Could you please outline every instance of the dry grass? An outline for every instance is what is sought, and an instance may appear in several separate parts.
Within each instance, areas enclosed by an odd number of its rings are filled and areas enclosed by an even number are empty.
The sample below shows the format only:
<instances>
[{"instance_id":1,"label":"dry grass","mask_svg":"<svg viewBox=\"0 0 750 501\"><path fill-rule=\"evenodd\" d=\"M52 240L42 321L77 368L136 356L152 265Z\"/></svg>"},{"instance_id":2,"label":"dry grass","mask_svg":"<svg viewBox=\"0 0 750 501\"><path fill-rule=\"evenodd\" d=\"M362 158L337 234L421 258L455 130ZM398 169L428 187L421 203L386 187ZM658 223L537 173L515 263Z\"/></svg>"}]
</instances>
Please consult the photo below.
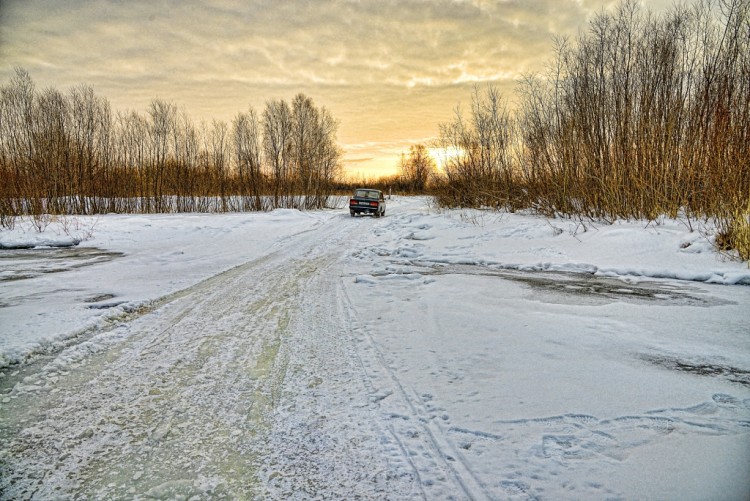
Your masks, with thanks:
<instances>
[{"instance_id":1,"label":"dry grass","mask_svg":"<svg viewBox=\"0 0 750 501\"><path fill-rule=\"evenodd\" d=\"M736 252L740 259L747 261L750 267L750 200L743 206L738 202L732 213L726 217L717 219L717 224L718 230L716 234L715 243L716 247L722 251L732 251Z\"/></svg>"}]
</instances>

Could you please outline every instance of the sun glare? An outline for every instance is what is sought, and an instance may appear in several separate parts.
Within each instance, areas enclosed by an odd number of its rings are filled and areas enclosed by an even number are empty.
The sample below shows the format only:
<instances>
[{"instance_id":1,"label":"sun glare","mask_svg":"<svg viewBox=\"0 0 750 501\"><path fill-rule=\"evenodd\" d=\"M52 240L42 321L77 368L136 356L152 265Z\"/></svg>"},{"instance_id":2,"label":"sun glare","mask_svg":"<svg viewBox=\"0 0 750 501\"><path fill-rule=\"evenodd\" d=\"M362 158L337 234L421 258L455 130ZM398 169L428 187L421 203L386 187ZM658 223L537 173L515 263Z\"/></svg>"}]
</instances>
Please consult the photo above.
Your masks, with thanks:
<instances>
[{"instance_id":1,"label":"sun glare","mask_svg":"<svg viewBox=\"0 0 750 501\"><path fill-rule=\"evenodd\" d=\"M444 170L446 165L452 160L460 157L463 153L462 149L454 147L443 148L437 147L428 148L429 155L433 158L439 170Z\"/></svg>"}]
</instances>

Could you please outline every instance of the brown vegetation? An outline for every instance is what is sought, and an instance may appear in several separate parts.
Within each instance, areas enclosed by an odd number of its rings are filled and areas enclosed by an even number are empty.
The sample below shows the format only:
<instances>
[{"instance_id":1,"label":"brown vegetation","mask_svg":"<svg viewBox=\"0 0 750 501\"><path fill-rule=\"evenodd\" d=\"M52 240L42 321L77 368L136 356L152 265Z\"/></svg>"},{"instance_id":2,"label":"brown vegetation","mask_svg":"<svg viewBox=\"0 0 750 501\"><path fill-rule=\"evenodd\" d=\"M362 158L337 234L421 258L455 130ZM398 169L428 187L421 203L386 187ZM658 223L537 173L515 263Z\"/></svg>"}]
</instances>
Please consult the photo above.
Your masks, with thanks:
<instances>
[{"instance_id":1,"label":"brown vegetation","mask_svg":"<svg viewBox=\"0 0 750 501\"><path fill-rule=\"evenodd\" d=\"M326 109L316 107L310 98L301 94L295 97L290 105L284 101L269 101L261 116L253 110L237 114L231 125L216 121L196 127L188 116L171 103L158 99L153 100L145 114L133 112L113 114L106 99L96 96L90 86L78 86L64 94L55 89L37 90L27 72L18 68L12 80L0 90L0 226L9 226L17 215L64 214L93 214L107 212L163 212L264 210L275 207L319 208L325 206L340 174L340 151L336 142L337 123Z\"/></svg>"},{"instance_id":2,"label":"brown vegetation","mask_svg":"<svg viewBox=\"0 0 750 501\"><path fill-rule=\"evenodd\" d=\"M750 191L750 2L743 0L700 1L692 6L677 6L661 17L641 9L636 1L626 0L612 13L600 13L574 43L558 39L552 67L546 76L528 76L520 85L520 108L511 116L494 89L474 93L470 117L457 113L453 121L440 127L439 145L461 153L449 159L436 197L443 206L489 206L509 209L532 208L544 214L608 220L683 215L688 222L695 219L713 219L718 223L724 247L737 249L743 259L749 259Z\"/></svg>"},{"instance_id":3,"label":"brown vegetation","mask_svg":"<svg viewBox=\"0 0 750 501\"><path fill-rule=\"evenodd\" d=\"M717 247L737 250L743 259L750 259L750 0L697 0L692 6L680 5L659 16L642 9L636 0L624 0L615 11L599 13L575 40L556 40L554 57L547 75L529 75L519 84L519 106L511 112L495 88L475 89L468 114L458 109L453 120L440 126L436 146L446 153L439 176L425 146L417 145L401 158L399 175L377 180L361 180L358 184L400 193L433 193L441 206L531 209L547 215L596 219L683 217L686 222L713 220L718 228ZM333 194L351 191L355 184L341 180L335 121L325 108L317 108L309 97L299 94L290 104L282 100L268 101L262 113L239 113L230 125L219 121L197 127L171 103L154 99L145 114L112 112L108 102L83 85L64 94L55 89L37 90L28 74L21 69L0 91L0 226L10 226L17 215L118 212L237 211L285 207L316 208L325 206Z\"/></svg>"},{"instance_id":4,"label":"brown vegetation","mask_svg":"<svg viewBox=\"0 0 750 501\"><path fill-rule=\"evenodd\" d=\"M339 181L336 185L338 193L349 194L355 189L365 187L378 189L387 194L394 193L401 195L422 195L430 192L430 183L434 181L437 171L435 160L430 156L428 148L423 144L416 144L411 146L408 154L402 153L398 166L399 172L393 175L377 177L369 177L360 176Z\"/></svg>"},{"instance_id":5,"label":"brown vegetation","mask_svg":"<svg viewBox=\"0 0 750 501\"><path fill-rule=\"evenodd\" d=\"M430 155L426 146L422 144L417 144L410 147L409 155L402 154L399 165L399 176L398 181L402 186L402 190L411 193L424 193L430 180L436 175L436 165L434 160Z\"/></svg>"}]
</instances>

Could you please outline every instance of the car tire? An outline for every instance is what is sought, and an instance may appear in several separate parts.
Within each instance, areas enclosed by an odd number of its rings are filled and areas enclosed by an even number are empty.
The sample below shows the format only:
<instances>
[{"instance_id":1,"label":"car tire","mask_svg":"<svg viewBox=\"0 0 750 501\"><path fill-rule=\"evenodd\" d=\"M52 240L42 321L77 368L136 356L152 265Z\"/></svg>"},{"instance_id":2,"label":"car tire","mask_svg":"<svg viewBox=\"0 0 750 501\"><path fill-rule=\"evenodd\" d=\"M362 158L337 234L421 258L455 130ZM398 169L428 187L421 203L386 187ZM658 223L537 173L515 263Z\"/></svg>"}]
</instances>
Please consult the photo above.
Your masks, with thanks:
<instances>
[{"instance_id":1,"label":"car tire","mask_svg":"<svg viewBox=\"0 0 750 501\"><path fill-rule=\"evenodd\" d=\"M355 211L350 211L351 218L352 217L356 216L355 215Z\"/></svg>"}]
</instances>

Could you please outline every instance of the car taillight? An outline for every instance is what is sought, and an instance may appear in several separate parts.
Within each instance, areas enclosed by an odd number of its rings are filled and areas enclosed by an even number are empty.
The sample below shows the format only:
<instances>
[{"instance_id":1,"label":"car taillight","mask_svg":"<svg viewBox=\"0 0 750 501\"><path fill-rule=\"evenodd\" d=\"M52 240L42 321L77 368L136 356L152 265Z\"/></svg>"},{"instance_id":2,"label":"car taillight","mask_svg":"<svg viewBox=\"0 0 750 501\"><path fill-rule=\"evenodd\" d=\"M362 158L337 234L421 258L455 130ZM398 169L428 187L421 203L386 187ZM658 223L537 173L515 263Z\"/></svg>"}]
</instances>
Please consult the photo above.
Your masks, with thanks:
<instances>
[{"instance_id":1,"label":"car taillight","mask_svg":"<svg viewBox=\"0 0 750 501\"><path fill-rule=\"evenodd\" d=\"M374 207L377 207L378 206L378 202L370 202L370 205Z\"/></svg>"},{"instance_id":2,"label":"car taillight","mask_svg":"<svg viewBox=\"0 0 750 501\"><path fill-rule=\"evenodd\" d=\"M356 205L357 203L357 201L352 199L350 201L350 205Z\"/></svg>"}]
</instances>

